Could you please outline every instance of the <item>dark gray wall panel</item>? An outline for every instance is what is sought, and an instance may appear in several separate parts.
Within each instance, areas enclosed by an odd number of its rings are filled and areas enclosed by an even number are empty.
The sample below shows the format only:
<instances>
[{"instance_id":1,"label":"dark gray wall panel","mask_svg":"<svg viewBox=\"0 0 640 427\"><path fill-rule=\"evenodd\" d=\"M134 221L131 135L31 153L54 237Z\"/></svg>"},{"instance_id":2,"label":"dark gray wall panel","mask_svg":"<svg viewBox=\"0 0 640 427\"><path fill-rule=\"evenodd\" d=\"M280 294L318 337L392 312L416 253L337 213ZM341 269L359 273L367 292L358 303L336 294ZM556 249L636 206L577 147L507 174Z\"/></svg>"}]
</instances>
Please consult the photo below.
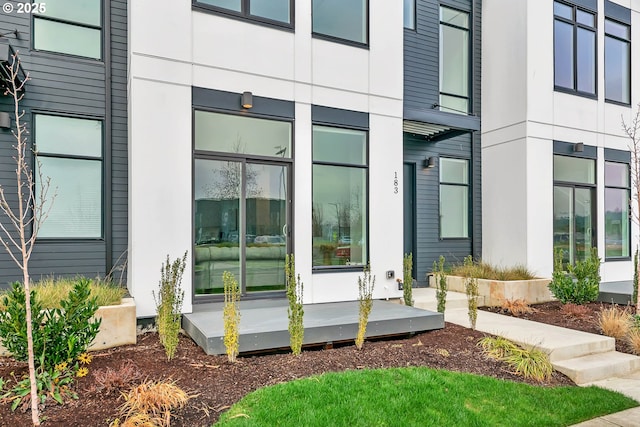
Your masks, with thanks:
<instances>
[{"instance_id":1,"label":"dark gray wall panel","mask_svg":"<svg viewBox=\"0 0 640 427\"><path fill-rule=\"evenodd\" d=\"M93 277L107 273L111 268L109 257L115 261L127 248L127 151L127 105L126 90L127 38L127 0L103 0L110 13L105 23L111 22L110 28L103 28L105 52L105 62L31 50L31 21L28 15L0 14L0 33L16 29L20 32L19 40L10 35L6 38L14 49L19 51L23 68L31 76L21 107L26 113L23 119L30 131L33 112L58 113L92 117L104 120L105 134L111 136L109 140L105 140L105 153L110 145L111 152L111 194L105 194L105 206L111 205L111 229L105 240L93 241L37 242L31 261L31 275L35 278L47 275L75 276L79 274ZM0 184L11 193L8 198L15 203L15 181L12 144L13 140L10 131L0 130ZM4 250L0 250L0 287L21 278L21 273ZM12 100L0 95L0 111L13 112ZM111 258L106 253L108 239L111 239ZM105 156L105 167L110 165ZM0 221L6 222L6 218L0 217Z\"/></svg>"}]
</instances>

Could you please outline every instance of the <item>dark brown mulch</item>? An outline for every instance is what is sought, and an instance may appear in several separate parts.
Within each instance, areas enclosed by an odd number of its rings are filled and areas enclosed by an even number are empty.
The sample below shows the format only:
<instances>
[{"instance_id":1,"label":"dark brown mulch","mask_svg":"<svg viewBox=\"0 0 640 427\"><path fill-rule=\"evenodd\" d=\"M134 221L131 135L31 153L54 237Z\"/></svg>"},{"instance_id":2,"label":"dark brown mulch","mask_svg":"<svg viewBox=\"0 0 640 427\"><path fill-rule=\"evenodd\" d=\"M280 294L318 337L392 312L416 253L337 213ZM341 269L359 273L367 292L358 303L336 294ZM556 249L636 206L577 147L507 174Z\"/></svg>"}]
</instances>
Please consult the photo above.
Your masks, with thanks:
<instances>
[{"instance_id":1,"label":"dark brown mulch","mask_svg":"<svg viewBox=\"0 0 640 427\"><path fill-rule=\"evenodd\" d=\"M535 384L511 373L503 363L485 358L476 344L483 334L457 325L447 323L444 329L393 340L367 341L362 351L357 351L352 344L330 349L307 349L298 357L288 353L243 357L231 365L224 356L207 356L191 339L182 336L176 357L169 363L155 333L141 335L137 344L94 353L93 361L90 366L91 373L77 382L78 399L63 405L49 404L44 411L46 418L45 426L106 426L118 416L118 408L123 402L118 391L99 390L96 376L108 368L119 370L124 363L132 363L144 379L174 379L180 387L197 396L190 400L187 407L178 411L171 425L180 426L209 426L218 419L220 413L248 393L261 387L325 372L352 369L422 366L486 375L498 378ZM30 412L11 412L7 403L0 405L0 426L30 426ZM25 367L9 358L0 358L0 377L7 379L12 371L18 375L25 371ZM553 378L543 386L573 385L569 378L555 372Z\"/></svg>"}]
</instances>

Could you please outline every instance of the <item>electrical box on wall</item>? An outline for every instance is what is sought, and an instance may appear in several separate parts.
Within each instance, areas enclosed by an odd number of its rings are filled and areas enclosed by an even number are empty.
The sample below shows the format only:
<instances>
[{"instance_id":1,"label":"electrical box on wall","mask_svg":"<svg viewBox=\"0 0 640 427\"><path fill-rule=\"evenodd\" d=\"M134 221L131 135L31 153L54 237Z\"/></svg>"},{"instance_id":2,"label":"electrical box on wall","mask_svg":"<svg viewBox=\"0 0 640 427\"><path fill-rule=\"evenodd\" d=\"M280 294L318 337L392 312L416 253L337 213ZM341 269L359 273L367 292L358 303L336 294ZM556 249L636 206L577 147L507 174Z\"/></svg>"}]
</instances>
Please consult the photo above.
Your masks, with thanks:
<instances>
[{"instance_id":1,"label":"electrical box on wall","mask_svg":"<svg viewBox=\"0 0 640 427\"><path fill-rule=\"evenodd\" d=\"M389 270L387 271L386 272L386 278L389 279L393 279L395 276L394 270Z\"/></svg>"}]
</instances>

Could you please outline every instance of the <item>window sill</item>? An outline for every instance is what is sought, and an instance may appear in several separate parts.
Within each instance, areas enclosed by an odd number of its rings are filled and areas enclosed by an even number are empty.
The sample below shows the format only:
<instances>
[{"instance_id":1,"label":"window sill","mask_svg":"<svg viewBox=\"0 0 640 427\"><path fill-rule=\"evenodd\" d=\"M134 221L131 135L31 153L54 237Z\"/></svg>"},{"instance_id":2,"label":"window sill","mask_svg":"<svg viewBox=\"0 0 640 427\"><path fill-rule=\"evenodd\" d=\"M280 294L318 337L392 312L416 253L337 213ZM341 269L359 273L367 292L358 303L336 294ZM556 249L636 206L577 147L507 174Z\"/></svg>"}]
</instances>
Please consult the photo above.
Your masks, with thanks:
<instances>
[{"instance_id":1,"label":"window sill","mask_svg":"<svg viewBox=\"0 0 640 427\"><path fill-rule=\"evenodd\" d=\"M618 257L606 258L605 256L604 262L615 262L622 261L626 262L631 261L632 258L629 256L627 257Z\"/></svg>"},{"instance_id":2,"label":"window sill","mask_svg":"<svg viewBox=\"0 0 640 427\"><path fill-rule=\"evenodd\" d=\"M54 59L67 62L70 61L86 64L88 63L101 66L104 66L105 64L104 60L65 53L52 51L41 50L31 49L32 56Z\"/></svg>"},{"instance_id":3,"label":"window sill","mask_svg":"<svg viewBox=\"0 0 640 427\"><path fill-rule=\"evenodd\" d=\"M605 98L605 103L631 108L631 104L630 103L626 103L614 100L608 99Z\"/></svg>"},{"instance_id":4,"label":"window sill","mask_svg":"<svg viewBox=\"0 0 640 427\"><path fill-rule=\"evenodd\" d=\"M598 100L598 96L597 93L593 94L579 91L558 86L554 86L554 91L556 92L563 93L571 95L579 96L580 97L594 100Z\"/></svg>"},{"instance_id":5,"label":"window sill","mask_svg":"<svg viewBox=\"0 0 640 427\"><path fill-rule=\"evenodd\" d=\"M354 272L362 272L366 265L354 265L352 266L316 266L312 267L312 274L321 273L331 273Z\"/></svg>"},{"instance_id":6,"label":"window sill","mask_svg":"<svg viewBox=\"0 0 640 427\"><path fill-rule=\"evenodd\" d=\"M337 37L318 33L312 33L312 37L316 39L337 43L362 49L369 50L369 46L368 43L363 43Z\"/></svg>"},{"instance_id":7,"label":"window sill","mask_svg":"<svg viewBox=\"0 0 640 427\"><path fill-rule=\"evenodd\" d=\"M195 11L224 17L247 23L259 25L289 32L294 32L295 28L294 24L289 24L282 22L269 20L254 16L249 16L235 12L221 9L194 2L192 5L192 10Z\"/></svg>"}]
</instances>

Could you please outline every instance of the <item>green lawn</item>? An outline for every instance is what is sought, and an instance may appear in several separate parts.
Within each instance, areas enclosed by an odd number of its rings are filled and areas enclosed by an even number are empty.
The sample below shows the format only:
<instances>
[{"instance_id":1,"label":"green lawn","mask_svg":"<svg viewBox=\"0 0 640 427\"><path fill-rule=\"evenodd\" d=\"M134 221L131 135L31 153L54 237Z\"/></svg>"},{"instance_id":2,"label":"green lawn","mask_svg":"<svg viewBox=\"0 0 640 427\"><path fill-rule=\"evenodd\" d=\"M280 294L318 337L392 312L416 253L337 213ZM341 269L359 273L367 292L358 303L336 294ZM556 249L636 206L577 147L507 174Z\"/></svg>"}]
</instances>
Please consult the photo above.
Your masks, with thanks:
<instances>
[{"instance_id":1,"label":"green lawn","mask_svg":"<svg viewBox=\"0 0 640 427\"><path fill-rule=\"evenodd\" d=\"M222 416L217 426L476 426L566 426L602 415L638 406L637 402L620 394L595 387L584 388L574 387L544 388L474 375L435 370L421 367L355 371L331 373L264 388L249 394Z\"/></svg>"}]
</instances>

